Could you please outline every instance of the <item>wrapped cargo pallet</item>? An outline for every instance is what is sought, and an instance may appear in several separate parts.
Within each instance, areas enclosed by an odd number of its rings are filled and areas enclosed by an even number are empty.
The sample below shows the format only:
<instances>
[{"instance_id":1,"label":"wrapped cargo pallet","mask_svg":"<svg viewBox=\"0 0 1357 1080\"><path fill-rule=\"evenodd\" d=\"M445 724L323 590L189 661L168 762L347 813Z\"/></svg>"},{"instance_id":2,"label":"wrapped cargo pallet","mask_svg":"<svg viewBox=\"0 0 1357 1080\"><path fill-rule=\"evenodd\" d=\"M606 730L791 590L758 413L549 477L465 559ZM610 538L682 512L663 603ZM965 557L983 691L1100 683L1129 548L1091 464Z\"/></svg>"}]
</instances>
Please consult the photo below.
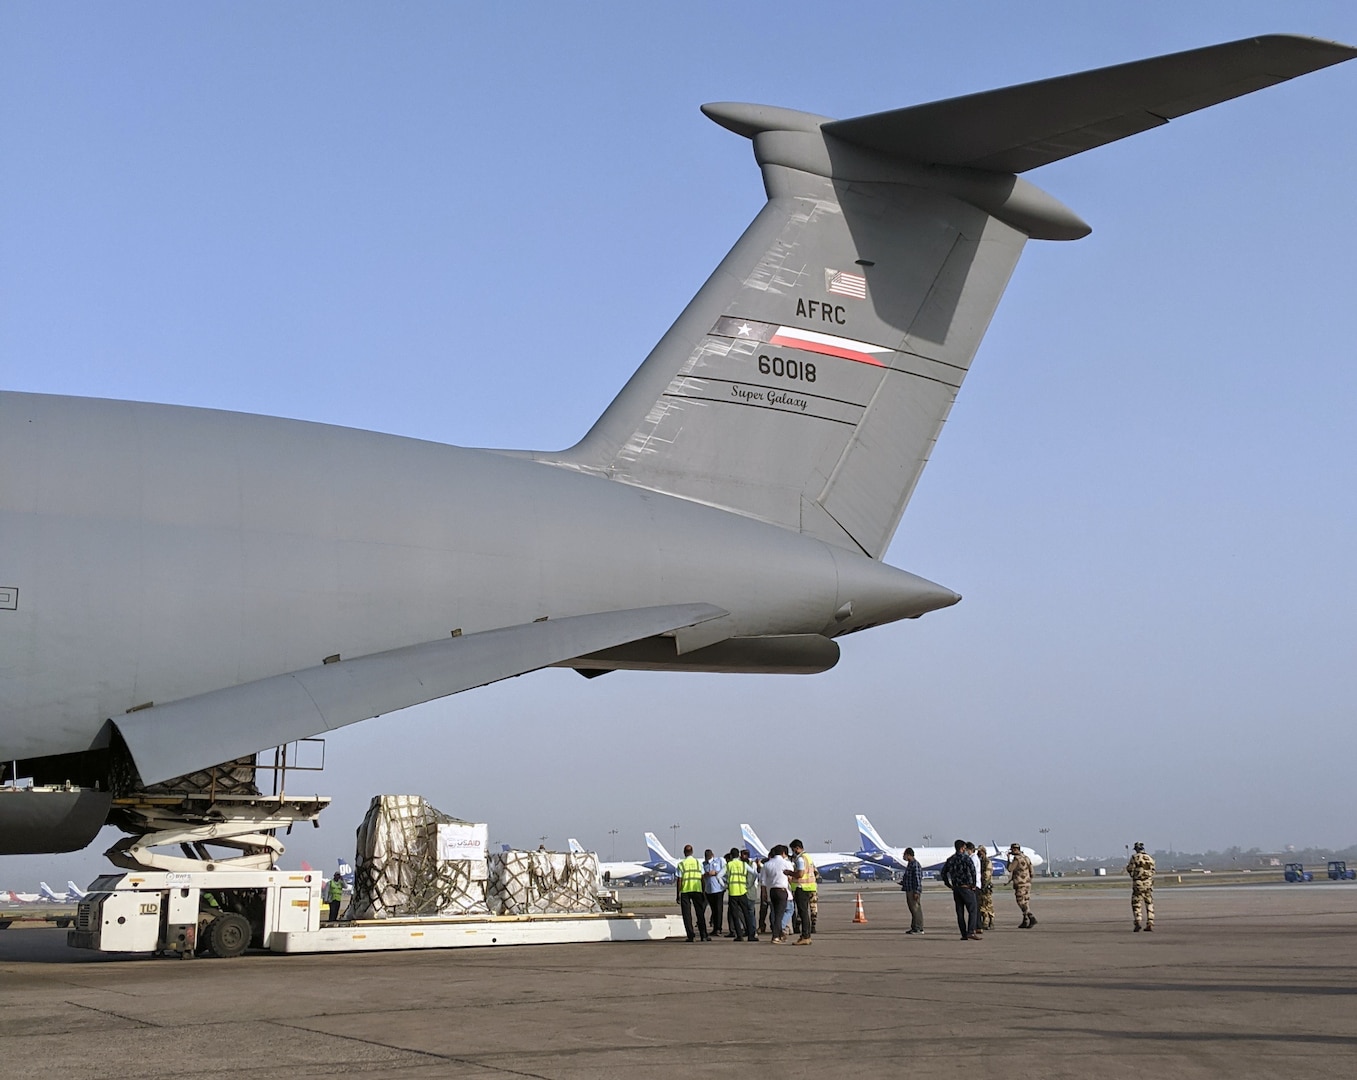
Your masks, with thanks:
<instances>
[{"instance_id":1,"label":"wrapped cargo pallet","mask_svg":"<svg viewBox=\"0 0 1357 1080\"><path fill-rule=\"evenodd\" d=\"M486 899L487 866L484 856L488 831L486 825L460 821L435 809L419 796L376 795L357 833L353 900L350 906L351 918L366 919L430 915L487 914Z\"/></svg>"},{"instance_id":2,"label":"wrapped cargo pallet","mask_svg":"<svg viewBox=\"0 0 1357 1080\"><path fill-rule=\"evenodd\" d=\"M538 852L511 851L491 854L489 860L488 904L490 912L497 915L596 913L602 910L598 901L599 879L597 856L592 853Z\"/></svg>"}]
</instances>

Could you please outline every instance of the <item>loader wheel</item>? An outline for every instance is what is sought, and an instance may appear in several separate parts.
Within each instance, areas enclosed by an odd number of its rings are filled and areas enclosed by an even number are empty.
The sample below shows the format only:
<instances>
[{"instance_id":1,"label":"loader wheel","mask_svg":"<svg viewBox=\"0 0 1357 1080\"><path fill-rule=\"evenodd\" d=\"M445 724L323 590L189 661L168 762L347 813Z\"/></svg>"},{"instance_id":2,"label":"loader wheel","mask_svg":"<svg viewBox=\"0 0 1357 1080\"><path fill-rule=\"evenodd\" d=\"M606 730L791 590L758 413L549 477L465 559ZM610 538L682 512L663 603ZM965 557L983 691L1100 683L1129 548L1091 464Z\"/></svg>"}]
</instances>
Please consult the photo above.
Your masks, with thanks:
<instances>
[{"instance_id":1,"label":"loader wheel","mask_svg":"<svg viewBox=\"0 0 1357 1080\"><path fill-rule=\"evenodd\" d=\"M246 951L251 939L251 928L248 920L238 913L227 912L218 916L212 921L207 930L209 954L223 958L231 958L238 957Z\"/></svg>"}]
</instances>

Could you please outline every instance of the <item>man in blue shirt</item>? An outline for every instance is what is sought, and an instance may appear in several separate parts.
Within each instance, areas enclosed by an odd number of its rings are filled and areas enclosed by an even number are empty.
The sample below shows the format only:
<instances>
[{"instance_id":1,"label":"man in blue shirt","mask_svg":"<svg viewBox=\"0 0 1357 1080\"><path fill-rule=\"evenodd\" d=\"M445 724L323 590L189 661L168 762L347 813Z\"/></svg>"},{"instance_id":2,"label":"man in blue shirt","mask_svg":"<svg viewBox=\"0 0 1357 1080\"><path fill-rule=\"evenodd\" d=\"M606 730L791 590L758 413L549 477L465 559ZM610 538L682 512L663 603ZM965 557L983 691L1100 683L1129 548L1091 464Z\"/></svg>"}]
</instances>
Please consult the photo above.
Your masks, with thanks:
<instances>
[{"instance_id":1,"label":"man in blue shirt","mask_svg":"<svg viewBox=\"0 0 1357 1080\"><path fill-rule=\"evenodd\" d=\"M711 913L711 936L722 936L722 930L725 892L726 894L725 859L715 855L712 849L705 849L703 868L703 889L706 904Z\"/></svg>"},{"instance_id":2,"label":"man in blue shirt","mask_svg":"<svg viewBox=\"0 0 1357 1080\"><path fill-rule=\"evenodd\" d=\"M901 881L901 887L905 894L911 917L911 926L906 934L923 934L923 917L921 901L921 893L923 877L922 867L915 857L915 850L911 847L904 850L903 857L905 866Z\"/></svg>"},{"instance_id":3,"label":"man in blue shirt","mask_svg":"<svg viewBox=\"0 0 1357 1080\"><path fill-rule=\"evenodd\" d=\"M955 854L945 862L940 876L944 884L952 888L961 940L980 940L976 931L978 916L978 877L975 864L966 851L966 841L958 839L954 843Z\"/></svg>"}]
</instances>

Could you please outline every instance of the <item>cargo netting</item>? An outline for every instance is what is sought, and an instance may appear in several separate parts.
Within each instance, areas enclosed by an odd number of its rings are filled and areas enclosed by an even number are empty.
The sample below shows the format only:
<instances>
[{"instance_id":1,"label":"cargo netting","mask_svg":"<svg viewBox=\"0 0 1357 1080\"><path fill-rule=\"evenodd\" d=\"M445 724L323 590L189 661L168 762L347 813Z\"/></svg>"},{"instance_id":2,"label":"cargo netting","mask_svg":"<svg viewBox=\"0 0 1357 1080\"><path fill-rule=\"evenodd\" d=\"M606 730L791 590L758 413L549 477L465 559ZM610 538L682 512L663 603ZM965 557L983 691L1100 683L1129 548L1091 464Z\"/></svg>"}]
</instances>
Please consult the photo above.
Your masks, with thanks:
<instances>
[{"instance_id":1,"label":"cargo netting","mask_svg":"<svg viewBox=\"0 0 1357 1080\"><path fill-rule=\"evenodd\" d=\"M551 852L540 850L492 853L489 857L489 882L487 899L491 913L499 915L546 914L579 914L600 912L598 862L595 853Z\"/></svg>"},{"instance_id":2,"label":"cargo netting","mask_svg":"<svg viewBox=\"0 0 1357 1080\"><path fill-rule=\"evenodd\" d=\"M251 754L210 768L140 788L144 793L156 795L169 794L251 796L260 794L256 781L256 755Z\"/></svg>"},{"instance_id":3,"label":"cargo netting","mask_svg":"<svg viewBox=\"0 0 1357 1080\"><path fill-rule=\"evenodd\" d=\"M487 865L485 859L440 859L439 825L471 826L432 807L421 796L375 795L357 835L353 897L349 917L359 919L488 913L486 898Z\"/></svg>"}]
</instances>

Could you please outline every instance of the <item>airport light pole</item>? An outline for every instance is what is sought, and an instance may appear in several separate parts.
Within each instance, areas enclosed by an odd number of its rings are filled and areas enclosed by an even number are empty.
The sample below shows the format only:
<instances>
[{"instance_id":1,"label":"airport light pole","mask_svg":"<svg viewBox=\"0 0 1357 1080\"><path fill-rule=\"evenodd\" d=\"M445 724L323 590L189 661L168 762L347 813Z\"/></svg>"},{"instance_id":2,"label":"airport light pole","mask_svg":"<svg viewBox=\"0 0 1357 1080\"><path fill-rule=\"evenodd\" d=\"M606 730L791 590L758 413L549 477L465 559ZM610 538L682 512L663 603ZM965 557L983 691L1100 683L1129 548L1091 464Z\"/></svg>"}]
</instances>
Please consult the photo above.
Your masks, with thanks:
<instances>
[{"instance_id":1,"label":"airport light pole","mask_svg":"<svg viewBox=\"0 0 1357 1080\"><path fill-rule=\"evenodd\" d=\"M1051 829L1044 827L1039 830L1045 840L1045 849L1046 867L1045 876L1051 876L1051 868L1049 850L1049 836Z\"/></svg>"},{"instance_id":2,"label":"airport light pole","mask_svg":"<svg viewBox=\"0 0 1357 1080\"><path fill-rule=\"evenodd\" d=\"M672 846L677 851L677 832L682 825L675 823L670 826L673 835Z\"/></svg>"},{"instance_id":3,"label":"airport light pole","mask_svg":"<svg viewBox=\"0 0 1357 1080\"><path fill-rule=\"evenodd\" d=\"M616 842L615 838L618 833L618 829L614 828L609 830L609 834L612 838L611 845L611 861L616 861L616 857L615 846Z\"/></svg>"}]
</instances>

